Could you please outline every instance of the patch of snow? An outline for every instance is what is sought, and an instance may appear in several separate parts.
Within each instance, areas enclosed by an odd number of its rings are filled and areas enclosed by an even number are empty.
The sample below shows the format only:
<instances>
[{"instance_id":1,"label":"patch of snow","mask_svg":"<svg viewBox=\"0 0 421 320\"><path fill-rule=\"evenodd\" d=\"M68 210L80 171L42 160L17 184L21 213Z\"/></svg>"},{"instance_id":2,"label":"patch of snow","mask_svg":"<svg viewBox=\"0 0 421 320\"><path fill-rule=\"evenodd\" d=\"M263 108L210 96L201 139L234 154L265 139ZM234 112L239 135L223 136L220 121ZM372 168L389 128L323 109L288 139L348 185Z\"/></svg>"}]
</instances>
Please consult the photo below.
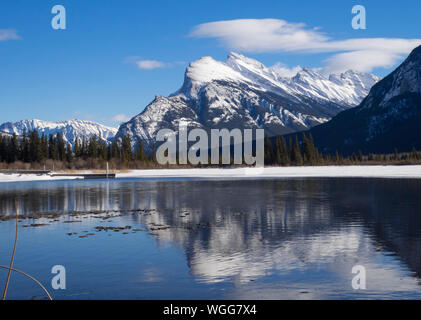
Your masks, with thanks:
<instances>
[{"instance_id":1,"label":"patch of snow","mask_svg":"<svg viewBox=\"0 0 421 320\"><path fill-rule=\"evenodd\" d=\"M48 175L23 174L0 174L0 183L13 182L17 182L38 181L43 181L62 180L68 180L81 179L81 177L55 177Z\"/></svg>"},{"instance_id":2,"label":"patch of snow","mask_svg":"<svg viewBox=\"0 0 421 320\"><path fill-rule=\"evenodd\" d=\"M195 178L211 179L215 178L228 179L248 179L271 178L299 178L322 177L353 177L376 178L421 178L421 165L408 165L406 166L336 166L280 167L250 168L234 168L224 169L220 168L198 169L167 169L145 170L134 170L127 173L121 173L117 174L117 178L159 178L163 179L174 178L188 179Z\"/></svg>"}]
</instances>

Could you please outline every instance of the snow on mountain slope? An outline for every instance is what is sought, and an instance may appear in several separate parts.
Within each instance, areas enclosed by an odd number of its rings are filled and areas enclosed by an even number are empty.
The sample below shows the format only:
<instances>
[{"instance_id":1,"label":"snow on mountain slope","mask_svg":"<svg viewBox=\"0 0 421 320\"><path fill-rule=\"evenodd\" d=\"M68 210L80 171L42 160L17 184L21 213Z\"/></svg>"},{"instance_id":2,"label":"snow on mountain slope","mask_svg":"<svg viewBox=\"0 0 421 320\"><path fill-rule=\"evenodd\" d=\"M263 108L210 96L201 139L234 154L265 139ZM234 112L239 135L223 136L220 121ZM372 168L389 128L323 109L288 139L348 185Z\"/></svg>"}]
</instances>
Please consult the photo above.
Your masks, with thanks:
<instances>
[{"instance_id":1,"label":"snow on mountain slope","mask_svg":"<svg viewBox=\"0 0 421 320\"><path fill-rule=\"evenodd\" d=\"M285 91L286 96L293 96L300 100L299 96L303 95L314 99L314 97L328 101L354 106L360 103L362 99L367 95L370 89L380 78L370 74L360 73L350 70L344 73L325 76L323 74L309 68L304 68L291 78L281 76L278 72L276 68L269 68L255 60L244 56L240 54L231 52L228 57L226 64L247 78L252 82L259 84L262 89L272 90L278 93Z\"/></svg>"},{"instance_id":2,"label":"snow on mountain slope","mask_svg":"<svg viewBox=\"0 0 421 320\"><path fill-rule=\"evenodd\" d=\"M368 95L358 107L343 112L327 123L312 129L311 131L318 147L325 152L333 153L337 150L342 153L350 154L359 150L365 153L392 153L396 149L401 152L411 151L414 147L419 150L421 146L421 134L419 129L421 121L421 46L418 46L396 70L373 86Z\"/></svg>"},{"instance_id":3,"label":"snow on mountain slope","mask_svg":"<svg viewBox=\"0 0 421 320\"><path fill-rule=\"evenodd\" d=\"M228 56L226 62L219 62L210 57L204 57L197 61L191 63L187 69L186 74L187 83L192 86L192 90L188 92L190 97L197 97L197 92L206 84L216 80L231 81L248 85L255 89L271 91L285 97L294 98L299 102L302 95L327 101L354 106L360 103L362 99L367 95L370 89L380 78L370 74L360 73L350 70L344 73L338 74L333 74L326 77L320 73L309 68L304 68L291 78L283 77L277 72L276 68L268 68L256 60L247 57L237 53L231 52ZM180 91L186 91L185 88Z\"/></svg>"},{"instance_id":4,"label":"snow on mountain slope","mask_svg":"<svg viewBox=\"0 0 421 320\"><path fill-rule=\"evenodd\" d=\"M186 78L190 79L192 83L193 83L199 87L207 83L211 82L215 80L222 80L240 82L246 82L250 81L240 73L233 70L230 66L225 63L214 60L212 57L204 57L199 60L191 63L188 68L186 72Z\"/></svg>"},{"instance_id":5,"label":"snow on mountain slope","mask_svg":"<svg viewBox=\"0 0 421 320\"><path fill-rule=\"evenodd\" d=\"M349 71L341 74L325 76L315 70L304 68L293 77L283 77L274 67L270 68L255 60L236 53L230 53L225 62L217 61L210 57L204 57L190 64L186 69L184 82L180 90L166 98L159 96L141 113L121 126L116 136L119 140L125 135L131 136L135 145L142 140L150 151L158 130L165 128L176 130L181 119L188 123L190 127L215 128L264 128L268 135L282 134L304 130L327 121L340 112L359 104L374 84L380 79L376 76Z\"/></svg>"},{"instance_id":6,"label":"snow on mountain slope","mask_svg":"<svg viewBox=\"0 0 421 320\"><path fill-rule=\"evenodd\" d=\"M0 125L0 131L12 134L22 135L31 131L36 130L40 135L44 134L48 137L50 134L55 135L59 132L63 137L64 141L69 143L73 146L77 139L80 143L84 138L87 139L95 135L103 141L107 142L113 139L118 130L117 128L108 127L92 121L80 120L72 120L57 122L44 121L36 119L24 120L14 123L8 122Z\"/></svg>"}]
</instances>

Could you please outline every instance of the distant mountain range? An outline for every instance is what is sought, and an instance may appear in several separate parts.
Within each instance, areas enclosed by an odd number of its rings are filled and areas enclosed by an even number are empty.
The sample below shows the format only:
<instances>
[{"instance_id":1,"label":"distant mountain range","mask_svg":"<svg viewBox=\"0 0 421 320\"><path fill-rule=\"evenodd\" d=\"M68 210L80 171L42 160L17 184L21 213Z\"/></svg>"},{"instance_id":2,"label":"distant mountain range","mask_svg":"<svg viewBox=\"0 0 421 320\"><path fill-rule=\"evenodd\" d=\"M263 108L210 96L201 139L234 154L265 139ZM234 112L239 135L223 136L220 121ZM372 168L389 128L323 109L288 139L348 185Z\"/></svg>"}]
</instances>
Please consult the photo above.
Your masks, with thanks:
<instances>
[{"instance_id":1,"label":"distant mountain range","mask_svg":"<svg viewBox=\"0 0 421 320\"><path fill-rule=\"evenodd\" d=\"M64 141L71 144L73 146L76 141L80 142L84 139L88 139L94 135L105 142L113 141L112 140L117 132L117 128L108 127L92 121L80 120L71 120L59 122L42 121L42 120L33 119L31 120L24 120L14 123L8 122L0 125L0 132L7 134L23 135L25 132L28 133L34 130L38 132L41 137L42 133L48 137L50 134L55 135L59 132L63 137Z\"/></svg>"},{"instance_id":2,"label":"distant mountain range","mask_svg":"<svg viewBox=\"0 0 421 320\"><path fill-rule=\"evenodd\" d=\"M0 131L0 136L8 137L8 138L12 137L12 134L11 134L7 132Z\"/></svg>"},{"instance_id":3,"label":"distant mountain range","mask_svg":"<svg viewBox=\"0 0 421 320\"><path fill-rule=\"evenodd\" d=\"M307 68L302 69L294 77L285 77L275 68L269 68L257 61L236 53L230 53L225 62L216 61L210 57L204 57L197 61L190 63L185 73L185 79L181 89L168 97L157 96L153 102L147 106L143 112L120 126L116 138L121 140L123 136L130 135L135 146L141 139L148 152L152 149L157 132L164 128L177 130L180 121L187 122L190 128L263 128L269 136L284 134L305 130L327 121L340 112L358 105L379 78L373 75L350 71L340 74L325 76L314 70Z\"/></svg>"},{"instance_id":4,"label":"distant mountain range","mask_svg":"<svg viewBox=\"0 0 421 320\"><path fill-rule=\"evenodd\" d=\"M414 50L402 64L393 72L375 85L367 96L358 107L342 112L327 123L317 126L310 130L317 145L324 152L333 153L337 150L344 155L360 150L364 153L383 153L394 152L395 148L400 152L411 151L412 147L421 150L421 46Z\"/></svg>"}]
</instances>

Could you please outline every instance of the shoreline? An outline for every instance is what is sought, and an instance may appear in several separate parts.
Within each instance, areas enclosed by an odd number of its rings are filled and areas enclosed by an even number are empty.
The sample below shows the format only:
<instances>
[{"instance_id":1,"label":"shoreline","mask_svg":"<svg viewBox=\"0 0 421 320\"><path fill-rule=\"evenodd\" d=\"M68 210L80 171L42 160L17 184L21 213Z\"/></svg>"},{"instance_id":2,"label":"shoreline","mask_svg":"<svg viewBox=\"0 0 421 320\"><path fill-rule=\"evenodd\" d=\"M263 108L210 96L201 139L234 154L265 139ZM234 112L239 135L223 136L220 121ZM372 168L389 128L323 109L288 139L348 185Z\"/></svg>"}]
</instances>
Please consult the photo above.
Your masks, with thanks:
<instances>
[{"instance_id":1,"label":"shoreline","mask_svg":"<svg viewBox=\"0 0 421 320\"><path fill-rule=\"evenodd\" d=\"M122 178L126 179L130 178L141 179L210 179L237 179L280 178L321 178L325 177L338 178L352 177L359 178L400 178L421 179L421 165L389 165L383 166L379 165L351 166L311 166L289 167L273 167L255 168L251 167L231 168L200 168L178 169L159 169L125 170L116 172L116 179ZM8 174L0 173L0 183L15 182L44 181L71 180L82 178L74 176L62 177L53 177L49 175L23 174ZM90 173L86 169L79 172L71 172L75 174L82 173Z\"/></svg>"}]
</instances>

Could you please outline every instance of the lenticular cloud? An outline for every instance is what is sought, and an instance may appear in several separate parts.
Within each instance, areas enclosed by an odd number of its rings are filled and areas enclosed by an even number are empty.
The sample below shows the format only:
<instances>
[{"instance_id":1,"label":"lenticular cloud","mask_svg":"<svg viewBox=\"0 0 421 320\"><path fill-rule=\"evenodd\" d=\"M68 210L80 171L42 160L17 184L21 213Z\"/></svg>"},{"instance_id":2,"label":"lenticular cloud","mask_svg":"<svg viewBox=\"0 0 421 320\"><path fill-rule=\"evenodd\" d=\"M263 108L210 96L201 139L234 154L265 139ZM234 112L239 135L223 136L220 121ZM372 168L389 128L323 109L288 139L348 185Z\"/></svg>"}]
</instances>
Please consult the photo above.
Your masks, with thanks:
<instances>
[{"instance_id":1,"label":"lenticular cloud","mask_svg":"<svg viewBox=\"0 0 421 320\"><path fill-rule=\"evenodd\" d=\"M260 53L267 52L296 52L309 54L314 53L334 53L325 63L326 72L340 72L350 69L362 72L368 72L377 67L391 67L421 43L421 39L379 38L358 38L339 40L333 39L321 32L316 28L311 29L302 23L291 23L284 20L274 19L237 19L200 24L191 31L190 36L200 38L217 38L223 46L240 51Z\"/></svg>"}]
</instances>

